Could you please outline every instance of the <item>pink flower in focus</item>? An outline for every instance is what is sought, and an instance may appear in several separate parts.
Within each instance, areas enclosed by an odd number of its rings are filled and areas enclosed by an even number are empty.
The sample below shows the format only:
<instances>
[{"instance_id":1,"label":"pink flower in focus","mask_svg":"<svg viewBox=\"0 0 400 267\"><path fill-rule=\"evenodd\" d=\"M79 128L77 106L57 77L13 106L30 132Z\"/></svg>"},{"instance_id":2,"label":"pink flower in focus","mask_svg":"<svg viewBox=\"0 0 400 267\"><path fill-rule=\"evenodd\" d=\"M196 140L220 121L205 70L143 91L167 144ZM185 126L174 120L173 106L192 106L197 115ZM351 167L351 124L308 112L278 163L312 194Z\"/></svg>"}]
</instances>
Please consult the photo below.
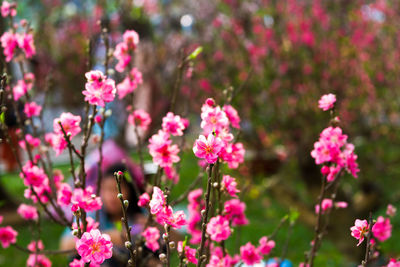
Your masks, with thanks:
<instances>
[{"instance_id":1,"label":"pink flower in focus","mask_svg":"<svg viewBox=\"0 0 400 267\"><path fill-rule=\"evenodd\" d=\"M159 188L155 186L154 185L153 190L152 198L149 204L151 214L157 214L165 207L166 203L166 202L163 191Z\"/></svg>"},{"instance_id":2,"label":"pink flower in focus","mask_svg":"<svg viewBox=\"0 0 400 267\"><path fill-rule=\"evenodd\" d=\"M85 73L85 77L88 79L85 85L85 90L82 92L85 97L85 101L88 101L92 105L97 105L103 107L105 106L105 102L110 102L114 100L116 92L115 81L111 79L106 77L101 71L96 70Z\"/></svg>"},{"instance_id":3,"label":"pink flower in focus","mask_svg":"<svg viewBox=\"0 0 400 267\"><path fill-rule=\"evenodd\" d=\"M75 188L72 195L71 199L71 203L86 211L87 212L93 211L101 209L102 205L102 203L101 198L95 195L94 196L94 191L92 187L91 186L87 186L84 190L81 188Z\"/></svg>"},{"instance_id":4,"label":"pink flower in focus","mask_svg":"<svg viewBox=\"0 0 400 267\"><path fill-rule=\"evenodd\" d=\"M233 127L239 129L240 129L240 118L237 111L230 105L224 105L223 110L228 118L232 126Z\"/></svg>"},{"instance_id":5,"label":"pink flower in focus","mask_svg":"<svg viewBox=\"0 0 400 267\"><path fill-rule=\"evenodd\" d=\"M10 247L8 246L11 244L17 243L16 242L16 238L18 234L11 226L7 226L5 227L1 227L0 230L0 241L3 247L4 248Z\"/></svg>"},{"instance_id":6,"label":"pink flower in focus","mask_svg":"<svg viewBox=\"0 0 400 267\"><path fill-rule=\"evenodd\" d=\"M332 208L333 204L333 203L332 199L323 199L321 204L322 208L322 213L323 213L331 208ZM320 210L319 204L318 203L315 207L315 213L318 214Z\"/></svg>"},{"instance_id":7,"label":"pink flower in focus","mask_svg":"<svg viewBox=\"0 0 400 267\"><path fill-rule=\"evenodd\" d=\"M157 134L153 135L149 140L148 149L149 147L149 152L153 158L153 162L163 168L167 167L171 167L174 163L179 162L180 159L178 155L179 149L177 145L171 145L172 141L169 139L169 135L161 130Z\"/></svg>"},{"instance_id":8,"label":"pink flower in focus","mask_svg":"<svg viewBox=\"0 0 400 267\"><path fill-rule=\"evenodd\" d=\"M171 112L168 112L166 116L162 119L162 128L164 132L169 133L175 136L181 136L183 135L183 131L185 128L184 124L179 115L175 115Z\"/></svg>"},{"instance_id":9,"label":"pink flower in focus","mask_svg":"<svg viewBox=\"0 0 400 267\"><path fill-rule=\"evenodd\" d=\"M224 213L229 220L232 220L232 225L235 226L240 225L244 225L248 224L248 220L245 215L246 204L238 199L232 199L230 200L225 202L224 205Z\"/></svg>"},{"instance_id":10,"label":"pink flower in focus","mask_svg":"<svg viewBox=\"0 0 400 267\"><path fill-rule=\"evenodd\" d=\"M145 243L146 247L147 247L154 252L158 250L160 247L158 241L159 237L160 239L160 234L158 229L155 227L147 227L142 233L141 235L145 238Z\"/></svg>"},{"instance_id":11,"label":"pink flower in focus","mask_svg":"<svg viewBox=\"0 0 400 267\"><path fill-rule=\"evenodd\" d=\"M386 213L388 216L392 217L396 214L396 210L397 210L392 204L388 204L387 208Z\"/></svg>"},{"instance_id":12,"label":"pink flower in focus","mask_svg":"<svg viewBox=\"0 0 400 267\"><path fill-rule=\"evenodd\" d=\"M3 1L1 7L1 15L4 17L10 16L12 17L16 16L17 13L16 8L16 3L14 2L10 3L7 1Z\"/></svg>"},{"instance_id":13,"label":"pink flower in focus","mask_svg":"<svg viewBox=\"0 0 400 267\"><path fill-rule=\"evenodd\" d=\"M259 240L259 244L260 244L258 248L257 249L261 254L266 255L270 253L271 251L275 246L275 241L271 240L268 240L268 238L264 236Z\"/></svg>"},{"instance_id":14,"label":"pink flower in focus","mask_svg":"<svg viewBox=\"0 0 400 267\"><path fill-rule=\"evenodd\" d=\"M130 123L132 125L141 127L144 131L146 131L151 123L151 121L152 121L150 116L146 111L142 110L139 109L139 110L132 111L134 112L128 116L128 123Z\"/></svg>"},{"instance_id":15,"label":"pink flower in focus","mask_svg":"<svg viewBox=\"0 0 400 267\"><path fill-rule=\"evenodd\" d=\"M356 245L358 246L363 242L365 235L369 230L369 226L367 220L361 220L357 219L355 220L355 224L354 226L350 228L351 232L351 235L355 238L359 240L358 244Z\"/></svg>"},{"instance_id":16,"label":"pink flower in focus","mask_svg":"<svg viewBox=\"0 0 400 267\"><path fill-rule=\"evenodd\" d=\"M53 128L55 133L58 135L63 137L63 133L59 124L60 121L62 123L61 124L66 134L70 134L72 136L69 138L72 138L81 132L80 123L82 118L78 115L76 116L69 112L63 112L60 116L59 118L54 119L53 124Z\"/></svg>"},{"instance_id":17,"label":"pink flower in focus","mask_svg":"<svg viewBox=\"0 0 400 267\"><path fill-rule=\"evenodd\" d=\"M139 198L138 202L138 206L141 207L145 207L149 204L150 200L150 197L148 193L143 193Z\"/></svg>"},{"instance_id":18,"label":"pink flower in focus","mask_svg":"<svg viewBox=\"0 0 400 267\"><path fill-rule=\"evenodd\" d=\"M206 104L205 103L202 107L201 117L202 119L201 125L200 125L203 130L205 135L207 135L213 132L214 132L218 135L224 129L229 127L229 120L227 116L223 110L218 106L216 107L212 107Z\"/></svg>"},{"instance_id":19,"label":"pink flower in focus","mask_svg":"<svg viewBox=\"0 0 400 267\"><path fill-rule=\"evenodd\" d=\"M186 217L183 211L178 211L174 213L172 207L170 206L165 206L156 216L156 220L159 224L164 225L162 224L167 224L174 228L178 228L178 229L187 224Z\"/></svg>"},{"instance_id":20,"label":"pink flower in focus","mask_svg":"<svg viewBox=\"0 0 400 267\"><path fill-rule=\"evenodd\" d=\"M112 254L112 250L113 244L111 243L111 239L109 235L105 234L101 234L100 230L94 229L89 232L85 232L82 236L76 243L76 249L78 253L82 258L85 263L90 261L94 263L99 264L103 263L105 259L111 258Z\"/></svg>"},{"instance_id":21,"label":"pink flower in focus","mask_svg":"<svg viewBox=\"0 0 400 267\"><path fill-rule=\"evenodd\" d=\"M52 265L51 261L44 255L40 254L30 254L27 261L27 267L51 267Z\"/></svg>"},{"instance_id":22,"label":"pink flower in focus","mask_svg":"<svg viewBox=\"0 0 400 267\"><path fill-rule=\"evenodd\" d=\"M392 227L391 223L389 218L385 218L381 216L380 215L377 219L376 223L373 225L372 230L373 235L380 241L382 242L386 240L391 237Z\"/></svg>"},{"instance_id":23,"label":"pink flower in focus","mask_svg":"<svg viewBox=\"0 0 400 267\"><path fill-rule=\"evenodd\" d=\"M198 263L198 259L196 257L196 249L192 248L190 248L187 244L184 249L185 249L185 256L189 263L197 264ZM177 251L180 253L182 253L183 249L183 242L181 241L178 242Z\"/></svg>"},{"instance_id":24,"label":"pink flower in focus","mask_svg":"<svg viewBox=\"0 0 400 267\"><path fill-rule=\"evenodd\" d=\"M318 100L319 108L320 108L324 111L326 111L334 107L334 103L336 102L336 96L333 94L325 94L327 95L323 95L319 101Z\"/></svg>"},{"instance_id":25,"label":"pink flower in focus","mask_svg":"<svg viewBox=\"0 0 400 267\"><path fill-rule=\"evenodd\" d=\"M237 195L235 195L241 191L236 188L237 186L237 184L236 179L228 175L224 175L221 183L222 189L223 190L225 190L229 195L233 197L237 197Z\"/></svg>"},{"instance_id":26,"label":"pink flower in focus","mask_svg":"<svg viewBox=\"0 0 400 267\"><path fill-rule=\"evenodd\" d=\"M216 137L211 133L209 133L207 140L204 135L200 135L198 139L196 140L194 145L193 150L194 153L197 157L206 159L206 160L209 164L213 164L217 161L218 157L218 153L220 152L224 145L220 138Z\"/></svg>"},{"instance_id":27,"label":"pink flower in focus","mask_svg":"<svg viewBox=\"0 0 400 267\"><path fill-rule=\"evenodd\" d=\"M18 43L16 34L14 34L10 32L4 32L0 39L1 44L3 48L3 52L6 58L6 62L10 62L12 59L16 50Z\"/></svg>"},{"instance_id":28,"label":"pink flower in focus","mask_svg":"<svg viewBox=\"0 0 400 267\"><path fill-rule=\"evenodd\" d=\"M229 221L224 217L219 215L218 216L211 218L208 224L207 223L207 228L206 230L208 235L209 233L211 240L218 242L220 242L227 239L231 234L231 230L229 225Z\"/></svg>"},{"instance_id":29,"label":"pink flower in focus","mask_svg":"<svg viewBox=\"0 0 400 267\"><path fill-rule=\"evenodd\" d=\"M262 259L262 257L254 246L249 242L245 245L240 247L240 252L241 258L244 263L248 265L253 265L259 263Z\"/></svg>"},{"instance_id":30,"label":"pink flower in focus","mask_svg":"<svg viewBox=\"0 0 400 267\"><path fill-rule=\"evenodd\" d=\"M39 116L42 109L42 107L38 105L34 102L28 103L30 102L26 102L24 108L24 112L28 119L34 116Z\"/></svg>"},{"instance_id":31,"label":"pink flower in focus","mask_svg":"<svg viewBox=\"0 0 400 267\"><path fill-rule=\"evenodd\" d=\"M38 213L36 207L24 204L22 204L18 207L17 211L18 213L23 219L28 220L37 220L38 218Z\"/></svg>"}]
</instances>

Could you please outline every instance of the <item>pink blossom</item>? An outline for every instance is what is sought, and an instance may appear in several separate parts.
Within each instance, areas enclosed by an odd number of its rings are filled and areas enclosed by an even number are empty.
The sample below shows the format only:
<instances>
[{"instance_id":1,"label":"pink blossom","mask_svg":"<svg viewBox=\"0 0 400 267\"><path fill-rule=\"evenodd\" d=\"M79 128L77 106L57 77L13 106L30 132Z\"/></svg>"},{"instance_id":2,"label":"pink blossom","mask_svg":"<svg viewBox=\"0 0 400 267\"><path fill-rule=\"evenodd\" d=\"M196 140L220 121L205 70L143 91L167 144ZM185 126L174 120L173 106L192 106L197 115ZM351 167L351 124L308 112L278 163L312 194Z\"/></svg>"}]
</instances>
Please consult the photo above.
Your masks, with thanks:
<instances>
[{"instance_id":1,"label":"pink blossom","mask_svg":"<svg viewBox=\"0 0 400 267\"><path fill-rule=\"evenodd\" d=\"M86 227L86 231L89 232L93 229L98 229L100 223L95 221L94 219L90 217L86 217L87 226ZM72 229L78 229L77 223L75 221L72 225ZM80 221L80 227L83 233L83 231L84 227L82 221Z\"/></svg>"},{"instance_id":2,"label":"pink blossom","mask_svg":"<svg viewBox=\"0 0 400 267\"><path fill-rule=\"evenodd\" d=\"M323 95L319 101L318 100L319 108L320 108L324 111L326 111L333 108L336 101L336 96L333 94L325 94L327 95Z\"/></svg>"},{"instance_id":3,"label":"pink blossom","mask_svg":"<svg viewBox=\"0 0 400 267\"><path fill-rule=\"evenodd\" d=\"M76 243L76 249L78 253L82 258L85 263L90 261L94 263L99 264L103 263L105 259L111 258L112 254L112 250L113 244L111 243L111 239L109 235L105 234L101 234L100 230L93 229L89 232L85 232L82 236Z\"/></svg>"},{"instance_id":4,"label":"pink blossom","mask_svg":"<svg viewBox=\"0 0 400 267\"><path fill-rule=\"evenodd\" d=\"M398 261L395 259L390 259L390 260L387 266L385 267L400 267L400 261Z\"/></svg>"},{"instance_id":5,"label":"pink blossom","mask_svg":"<svg viewBox=\"0 0 400 267\"><path fill-rule=\"evenodd\" d=\"M223 110L228 118L232 126L233 127L239 129L240 129L240 124L239 126L240 120L240 118L237 111L230 105L224 105Z\"/></svg>"},{"instance_id":6,"label":"pink blossom","mask_svg":"<svg viewBox=\"0 0 400 267\"><path fill-rule=\"evenodd\" d=\"M4 32L0 39L1 44L3 48L3 52L6 57L6 62L7 62L11 61L13 57L15 52L18 45L17 37L16 34L14 34L10 32Z\"/></svg>"},{"instance_id":7,"label":"pink blossom","mask_svg":"<svg viewBox=\"0 0 400 267\"><path fill-rule=\"evenodd\" d=\"M198 259L196 257L196 249L192 248L191 248L187 245L186 244L184 250L184 254L189 263L197 264L198 263ZM180 253L182 253L183 249L183 242L181 241L178 242L177 251Z\"/></svg>"},{"instance_id":8,"label":"pink blossom","mask_svg":"<svg viewBox=\"0 0 400 267\"><path fill-rule=\"evenodd\" d=\"M153 190L152 198L149 204L151 214L157 214L165 207L166 203L166 202L163 191L159 188L155 186L154 185Z\"/></svg>"},{"instance_id":9,"label":"pink blossom","mask_svg":"<svg viewBox=\"0 0 400 267\"><path fill-rule=\"evenodd\" d=\"M334 204L336 208L346 208L348 207L348 203L343 201L338 201L340 202L337 202Z\"/></svg>"},{"instance_id":10,"label":"pink blossom","mask_svg":"<svg viewBox=\"0 0 400 267\"><path fill-rule=\"evenodd\" d=\"M150 197L148 193L144 193L139 197L138 206L141 207L145 207L149 204L150 200Z\"/></svg>"},{"instance_id":11,"label":"pink blossom","mask_svg":"<svg viewBox=\"0 0 400 267\"><path fill-rule=\"evenodd\" d=\"M24 80L19 80L13 88L13 94L14 100L18 100L28 92L29 88L27 84Z\"/></svg>"},{"instance_id":12,"label":"pink blossom","mask_svg":"<svg viewBox=\"0 0 400 267\"><path fill-rule=\"evenodd\" d=\"M244 263L248 265L251 265L259 263L262 259L262 257L254 246L249 242L245 245L240 247L240 252L241 258Z\"/></svg>"},{"instance_id":13,"label":"pink blossom","mask_svg":"<svg viewBox=\"0 0 400 267\"><path fill-rule=\"evenodd\" d=\"M333 203L332 199L323 199L321 205L322 209L322 213L323 213L328 210L332 208L333 204ZM318 203L315 207L315 213L318 214L320 210L320 207Z\"/></svg>"},{"instance_id":14,"label":"pink blossom","mask_svg":"<svg viewBox=\"0 0 400 267\"><path fill-rule=\"evenodd\" d=\"M145 111L140 109L138 110L133 111L133 113L128 116L128 123L132 124L132 125L141 127L144 131L146 131L151 123L151 120L152 122L150 115Z\"/></svg>"},{"instance_id":15,"label":"pink blossom","mask_svg":"<svg viewBox=\"0 0 400 267\"><path fill-rule=\"evenodd\" d=\"M355 221L355 225L350 228L351 232L351 235L355 238L359 240L358 244L356 245L358 246L363 242L365 235L369 230L369 226L367 220L362 220L356 219Z\"/></svg>"},{"instance_id":16,"label":"pink blossom","mask_svg":"<svg viewBox=\"0 0 400 267\"><path fill-rule=\"evenodd\" d=\"M41 141L40 140L39 138L36 138L29 134L26 134L25 136L25 140L24 139L19 141L18 143L22 149L26 150L26 146L25 142L26 141L31 149L33 149L39 146Z\"/></svg>"},{"instance_id":17,"label":"pink blossom","mask_svg":"<svg viewBox=\"0 0 400 267\"><path fill-rule=\"evenodd\" d=\"M157 134L153 135L149 140L148 149L149 147L149 152L153 158L153 162L157 164L163 168L167 167L171 167L174 163L178 162L180 159L178 155L179 149L177 145L171 145L172 141L169 139L169 135L161 130Z\"/></svg>"},{"instance_id":18,"label":"pink blossom","mask_svg":"<svg viewBox=\"0 0 400 267\"><path fill-rule=\"evenodd\" d=\"M245 215L246 204L238 199L233 199L226 201L224 204L224 213L229 220L232 220L232 225L235 226L240 225L244 225L248 224L248 220Z\"/></svg>"},{"instance_id":19,"label":"pink blossom","mask_svg":"<svg viewBox=\"0 0 400 267\"><path fill-rule=\"evenodd\" d=\"M164 167L164 172L166 176L167 179L172 181L175 185L176 184L179 182L179 175L176 171L175 168L174 168L170 166L166 166L168 167Z\"/></svg>"},{"instance_id":20,"label":"pink blossom","mask_svg":"<svg viewBox=\"0 0 400 267\"><path fill-rule=\"evenodd\" d=\"M217 161L218 157L218 154L221 150L223 146L223 143L220 138L216 137L211 133L209 133L207 140L204 135L200 135L198 139L196 140L194 145L193 150L194 153L197 157L206 159L206 160L209 164L213 164Z\"/></svg>"},{"instance_id":21,"label":"pink blossom","mask_svg":"<svg viewBox=\"0 0 400 267\"><path fill-rule=\"evenodd\" d=\"M222 149L220 153L220 157L226 162L228 163L228 167L232 169L234 169L238 168L239 164L244 162L244 158L245 150L242 143L235 143L233 144L228 144L223 148Z\"/></svg>"},{"instance_id":22,"label":"pink blossom","mask_svg":"<svg viewBox=\"0 0 400 267\"><path fill-rule=\"evenodd\" d=\"M143 83L142 77L142 73L136 68L133 68L128 75L122 82L117 85L117 92L118 90L119 99L123 98L128 94L134 91L138 86L138 85Z\"/></svg>"},{"instance_id":23,"label":"pink blossom","mask_svg":"<svg viewBox=\"0 0 400 267\"><path fill-rule=\"evenodd\" d=\"M28 244L27 248L31 251L34 252L38 250L39 251L44 249L44 246L42 241L40 239L39 241L35 242L37 241L32 241L32 242Z\"/></svg>"},{"instance_id":24,"label":"pink blossom","mask_svg":"<svg viewBox=\"0 0 400 267\"><path fill-rule=\"evenodd\" d=\"M22 168L23 172L20 173L20 177L24 179L24 184L27 186L41 187L45 184L48 184L48 178L43 169L39 168L38 166L34 165L29 161Z\"/></svg>"},{"instance_id":25,"label":"pink blossom","mask_svg":"<svg viewBox=\"0 0 400 267\"><path fill-rule=\"evenodd\" d=\"M36 49L34 44L33 35L29 33L24 33L22 34L17 34L17 41L19 46L25 54L26 58L30 58L34 55L36 54Z\"/></svg>"},{"instance_id":26,"label":"pink blossom","mask_svg":"<svg viewBox=\"0 0 400 267\"><path fill-rule=\"evenodd\" d=\"M202 107L202 111L201 116L202 120L201 125L200 125L203 130L205 135L207 135L213 132L214 132L218 135L223 129L228 128L229 124L229 120L225 113L219 106L215 107L210 107L209 105L205 104Z\"/></svg>"},{"instance_id":27,"label":"pink blossom","mask_svg":"<svg viewBox=\"0 0 400 267\"><path fill-rule=\"evenodd\" d=\"M44 255L40 254L30 254L27 261L27 267L51 267L52 265L51 261Z\"/></svg>"},{"instance_id":28,"label":"pink blossom","mask_svg":"<svg viewBox=\"0 0 400 267\"><path fill-rule=\"evenodd\" d=\"M24 107L24 112L27 117L30 118L34 116L39 116L42 109L42 107L38 105L34 102L27 102Z\"/></svg>"},{"instance_id":29,"label":"pink blossom","mask_svg":"<svg viewBox=\"0 0 400 267\"><path fill-rule=\"evenodd\" d=\"M184 124L179 115L175 115L171 112L168 112L166 116L162 119L162 128L164 132L169 133L175 136L181 136L183 135L183 131L185 128Z\"/></svg>"},{"instance_id":30,"label":"pink blossom","mask_svg":"<svg viewBox=\"0 0 400 267\"><path fill-rule=\"evenodd\" d=\"M82 260L84 259L77 260L79 259L74 259L69 265L69 267L85 267L85 261ZM96 264L92 262L90 262L89 267L100 267L100 265L98 264Z\"/></svg>"},{"instance_id":31,"label":"pink blossom","mask_svg":"<svg viewBox=\"0 0 400 267\"><path fill-rule=\"evenodd\" d=\"M80 124L81 120L81 116L77 115L76 116L69 112L63 112L60 116L59 118L54 119L53 124L53 128L55 133L58 135L63 137L63 133L59 124L59 122L60 122L66 134L70 134L72 136L69 138L72 138L81 132Z\"/></svg>"},{"instance_id":32,"label":"pink blossom","mask_svg":"<svg viewBox=\"0 0 400 267\"><path fill-rule=\"evenodd\" d=\"M387 208L386 213L388 216L392 217L396 214L396 210L397 210L392 204L388 204Z\"/></svg>"},{"instance_id":33,"label":"pink blossom","mask_svg":"<svg viewBox=\"0 0 400 267\"><path fill-rule=\"evenodd\" d=\"M160 247L158 241L160 237L160 235L159 230L155 227L147 227L142 233L141 235L145 238L145 243L146 247L147 247L154 252L158 250Z\"/></svg>"},{"instance_id":34,"label":"pink blossom","mask_svg":"<svg viewBox=\"0 0 400 267\"><path fill-rule=\"evenodd\" d=\"M372 230L373 235L380 241L382 242L386 240L391 237L392 227L391 223L389 218L385 218L381 216L380 215L377 219L376 223L373 225Z\"/></svg>"},{"instance_id":35,"label":"pink blossom","mask_svg":"<svg viewBox=\"0 0 400 267\"><path fill-rule=\"evenodd\" d=\"M24 204L21 204L17 210L18 214L24 219L27 220L37 220L38 218L38 213L36 207Z\"/></svg>"},{"instance_id":36,"label":"pink blossom","mask_svg":"<svg viewBox=\"0 0 400 267\"><path fill-rule=\"evenodd\" d=\"M93 211L101 209L102 205L102 202L100 197L94 195L94 191L92 187L88 185L84 190L80 188L75 188L72 195L71 199L71 203L86 211L87 212Z\"/></svg>"},{"instance_id":37,"label":"pink blossom","mask_svg":"<svg viewBox=\"0 0 400 267\"><path fill-rule=\"evenodd\" d=\"M5 227L1 227L0 230L0 241L3 247L4 248L10 247L8 246L11 244L17 243L16 242L16 238L18 234L11 226L7 226Z\"/></svg>"},{"instance_id":38,"label":"pink blossom","mask_svg":"<svg viewBox=\"0 0 400 267\"><path fill-rule=\"evenodd\" d=\"M225 190L229 195L233 197L237 197L237 195L235 195L241 191L236 188L237 186L237 184L236 179L228 175L224 175L221 183L222 189L223 190Z\"/></svg>"},{"instance_id":39,"label":"pink blossom","mask_svg":"<svg viewBox=\"0 0 400 267\"><path fill-rule=\"evenodd\" d=\"M45 139L47 143L51 146L56 153L56 156L59 156L63 151L63 150L67 148L67 142L62 135L58 134L50 133L46 133L45 135Z\"/></svg>"},{"instance_id":40,"label":"pink blossom","mask_svg":"<svg viewBox=\"0 0 400 267\"><path fill-rule=\"evenodd\" d=\"M275 246L275 241L271 240L268 240L268 238L264 236L259 240L259 244L260 244L258 248L257 249L261 254L266 255L270 253L271 251Z\"/></svg>"},{"instance_id":41,"label":"pink blossom","mask_svg":"<svg viewBox=\"0 0 400 267\"><path fill-rule=\"evenodd\" d=\"M127 44L130 49L135 50L137 46L139 43L139 36L137 32L133 30L127 30L123 35L123 39L126 44Z\"/></svg>"},{"instance_id":42,"label":"pink blossom","mask_svg":"<svg viewBox=\"0 0 400 267\"><path fill-rule=\"evenodd\" d=\"M106 77L101 71L96 70L85 73L85 77L88 79L85 85L85 90L82 92L85 97L85 101L88 101L92 105L97 105L103 107L105 106L105 102L109 102L113 101L115 96L116 90L115 85L115 81L111 79Z\"/></svg>"},{"instance_id":43,"label":"pink blossom","mask_svg":"<svg viewBox=\"0 0 400 267\"><path fill-rule=\"evenodd\" d=\"M16 16L17 13L16 8L16 3L14 2L10 3L6 1L3 1L1 7L1 15L4 17L10 16L12 17Z\"/></svg>"},{"instance_id":44,"label":"pink blossom","mask_svg":"<svg viewBox=\"0 0 400 267\"><path fill-rule=\"evenodd\" d=\"M229 221L223 216L218 215L218 216L211 218L208 224L207 225L207 232L210 236L211 240L218 242L220 242L227 239L231 234L231 230L229 225Z\"/></svg>"},{"instance_id":45,"label":"pink blossom","mask_svg":"<svg viewBox=\"0 0 400 267\"><path fill-rule=\"evenodd\" d=\"M174 212L171 206L165 206L160 212L156 214L156 221L160 224L167 224L174 228L178 228L178 229L187 224L186 217L183 211L178 211L174 213Z\"/></svg>"},{"instance_id":46,"label":"pink blossom","mask_svg":"<svg viewBox=\"0 0 400 267\"><path fill-rule=\"evenodd\" d=\"M126 67L127 67L131 60L131 55L130 57L129 52L128 45L125 43L121 43L117 44L113 55L118 61L118 62L115 68L119 72L123 72Z\"/></svg>"}]
</instances>

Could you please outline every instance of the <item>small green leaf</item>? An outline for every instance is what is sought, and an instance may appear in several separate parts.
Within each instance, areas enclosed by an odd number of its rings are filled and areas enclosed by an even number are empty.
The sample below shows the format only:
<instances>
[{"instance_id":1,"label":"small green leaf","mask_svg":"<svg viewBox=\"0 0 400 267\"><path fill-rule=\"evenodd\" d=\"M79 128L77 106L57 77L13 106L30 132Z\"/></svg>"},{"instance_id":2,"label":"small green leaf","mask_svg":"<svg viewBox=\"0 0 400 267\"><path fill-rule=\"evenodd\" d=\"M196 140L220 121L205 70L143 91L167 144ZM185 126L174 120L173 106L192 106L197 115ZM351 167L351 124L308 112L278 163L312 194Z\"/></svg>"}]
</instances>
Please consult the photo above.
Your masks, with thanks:
<instances>
[{"instance_id":1,"label":"small green leaf","mask_svg":"<svg viewBox=\"0 0 400 267\"><path fill-rule=\"evenodd\" d=\"M185 247L187 243L188 238L189 237L185 236L185 239L182 244L182 251L186 250L185 249Z\"/></svg>"},{"instance_id":2,"label":"small green leaf","mask_svg":"<svg viewBox=\"0 0 400 267\"><path fill-rule=\"evenodd\" d=\"M0 123L5 124L5 112L2 112L0 115Z\"/></svg>"},{"instance_id":3,"label":"small green leaf","mask_svg":"<svg viewBox=\"0 0 400 267\"><path fill-rule=\"evenodd\" d=\"M299 213L296 209L292 209L290 212L289 217L290 224L294 224L297 220L300 214Z\"/></svg>"},{"instance_id":4,"label":"small green leaf","mask_svg":"<svg viewBox=\"0 0 400 267\"><path fill-rule=\"evenodd\" d=\"M122 222L121 221L117 221L116 223L115 221L115 226L118 231L122 231Z\"/></svg>"},{"instance_id":5,"label":"small green leaf","mask_svg":"<svg viewBox=\"0 0 400 267\"><path fill-rule=\"evenodd\" d=\"M201 46L197 47L188 57L188 59L192 60L196 59L197 56L203 51L203 47Z\"/></svg>"},{"instance_id":6,"label":"small green leaf","mask_svg":"<svg viewBox=\"0 0 400 267\"><path fill-rule=\"evenodd\" d=\"M132 183L133 180L132 179L131 175L130 175L129 171L125 171L124 174L125 177L128 183Z\"/></svg>"}]
</instances>

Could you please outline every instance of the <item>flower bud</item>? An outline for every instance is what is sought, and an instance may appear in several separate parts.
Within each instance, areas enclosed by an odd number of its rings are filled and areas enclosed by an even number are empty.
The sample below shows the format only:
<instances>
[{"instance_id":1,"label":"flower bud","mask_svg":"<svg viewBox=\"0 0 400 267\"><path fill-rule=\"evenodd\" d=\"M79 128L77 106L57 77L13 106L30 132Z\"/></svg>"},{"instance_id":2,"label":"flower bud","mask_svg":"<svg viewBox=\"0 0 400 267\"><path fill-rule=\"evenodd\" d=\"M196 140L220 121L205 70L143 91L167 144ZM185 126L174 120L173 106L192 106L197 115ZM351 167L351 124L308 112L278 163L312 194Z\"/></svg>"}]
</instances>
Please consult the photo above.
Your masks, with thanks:
<instances>
[{"instance_id":1,"label":"flower bud","mask_svg":"<svg viewBox=\"0 0 400 267\"><path fill-rule=\"evenodd\" d=\"M173 241L169 242L169 247L172 249L176 248L175 247L175 243L176 242Z\"/></svg>"},{"instance_id":2,"label":"flower bud","mask_svg":"<svg viewBox=\"0 0 400 267\"><path fill-rule=\"evenodd\" d=\"M127 249L131 249L132 247L132 243L128 241L125 242L125 246Z\"/></svg>"},{"instance_id":3,"label":"flower bud","mask_svg":"<svg viewBox=\"0 0 400 267\"><path fill-rule=\"evenodd\" d=\"M166 262L166 255L163 253L162 252L159 256L160 261L164 263Z\"/></svg>"},{"instance_id":4,"label":"flower bud","mask_svg":"<svg viewBox=\"0 0 400 267\"><path fill-rule=\"evenodd\" d=\"M124 200L124 203L123 201L125 208L128 208L129 204L129 201L128 200Z\"/></svg>"},{"instance_id":5,"label":"flower bud","mask_svg":"<svg viewBox=\"0 0 400 267\"><path fill-rule=\"evenodd\" d=\"M120 199L123 199L123 194L122 193L118 193L117 197Z\"/></svg>"},{"instance_id":6,"label":"flower bud","mask_svg":"<svg viewBox=\"0 0 400 267\"><path fill-rule=\"evenodd\" d=\"M79 232L78 229L73 229L72 233L74 236L78 236Z\"/></svg>"}]
</instances>

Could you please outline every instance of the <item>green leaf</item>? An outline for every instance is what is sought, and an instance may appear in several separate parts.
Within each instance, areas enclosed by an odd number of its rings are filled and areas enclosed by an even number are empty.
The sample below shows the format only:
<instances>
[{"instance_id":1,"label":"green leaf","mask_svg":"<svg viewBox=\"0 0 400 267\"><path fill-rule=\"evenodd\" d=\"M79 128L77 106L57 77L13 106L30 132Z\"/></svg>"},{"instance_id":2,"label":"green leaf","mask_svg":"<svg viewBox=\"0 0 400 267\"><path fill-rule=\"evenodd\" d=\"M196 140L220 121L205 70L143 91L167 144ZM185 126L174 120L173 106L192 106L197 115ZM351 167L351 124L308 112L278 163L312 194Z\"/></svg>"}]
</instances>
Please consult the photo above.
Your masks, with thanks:
<instances>
[{"instance_id":1,"label":"green leaf","mask_svg":"<svg viewBox=\"0 0 400 267\"><path fill-rule=\"evenodd\" d=\"M128 183L132 183L133 180L129 172L130 171L126 171L125 170L124 175Z\"/></svg>"},{"instance_id":2,"label":"green leaf","mask_svg":"<svg viewBox=\"0 0 400 267\"><path fill-rule=\"evenodd\" d=\"M294 224L297 220L300 214L296 209L291 209L289 216L289 220L290 224Z\"/></svg>"},{"instance_id":3,"label":"green leaf","mask_svg":"<svg viewBox=\"0 0 400 267\"><path fill-rule=\"evenodd\" d=\"M204 47L200 46L196 48L188 57L189 60L193 60L197 58L196 57L203 51L203 48Z\"/></svg>"},{"instance_id":4,"label":"green leaf","mask_svg":"<svg viewBox=\"0 0 400 267\"><path fill-rule=\"evenodd\" d=\"M182 251L186 250L185 249L186 243L187 245L188 236L185 236L185 239L182 244Z\"/></svg>"},{"instance_id":5,"label":"green leaf","mask_svg":"<svg viewBox=\"0 0 400 267\"><path fill-rule=\"evenodd\" d=\"M118 231L122 231L122 222L120 221L118 221L114 223L116 228Z\"/></svg>"},{"instance_id":6,"label":"green leaf","mask_svg":"<svg viewBox=\"0 0 400 267\"><path fill-rule=\"evenodd\" d=\"M0 123L5 124L5 112L2 112L0 115Z\"/></svg>"}]
</instances>

